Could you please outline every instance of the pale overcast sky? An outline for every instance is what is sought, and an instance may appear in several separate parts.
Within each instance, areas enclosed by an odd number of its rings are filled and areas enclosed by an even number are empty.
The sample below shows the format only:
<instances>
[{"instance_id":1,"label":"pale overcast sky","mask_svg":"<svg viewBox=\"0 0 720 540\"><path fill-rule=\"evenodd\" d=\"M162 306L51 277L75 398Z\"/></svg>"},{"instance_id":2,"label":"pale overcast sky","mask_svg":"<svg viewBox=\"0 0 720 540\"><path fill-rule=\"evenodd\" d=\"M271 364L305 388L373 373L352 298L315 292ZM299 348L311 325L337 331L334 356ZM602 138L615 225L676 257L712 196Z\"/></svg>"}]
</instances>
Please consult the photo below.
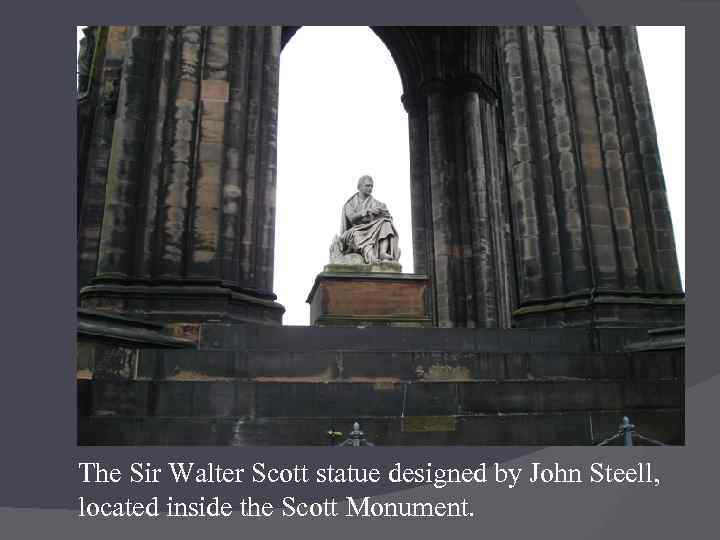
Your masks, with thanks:
<instances>
[{"instance_id":1,"label":"pale overcast sky","mask_svg":"<svg viewBox=\"0 0 720 540\"><path fill-rule=\"evenodd\" d=\"M370 173L375 179L374 195L388 205L399 233L403 272L413 272L412 257L407 116L400 102L402 90L397 68L385 46L368 27L302 27L281 54L278 136L278 180L274 291L287 310L283 320L285 325L308 325L309 309L305 301L316 276L327 262L329 244L340 227L340 210L346 199L355 192L357 177ZM685 261L685 27L637 27L652 102L667 190L670 203L683 282Z\"/></svg>"}]
</instances>

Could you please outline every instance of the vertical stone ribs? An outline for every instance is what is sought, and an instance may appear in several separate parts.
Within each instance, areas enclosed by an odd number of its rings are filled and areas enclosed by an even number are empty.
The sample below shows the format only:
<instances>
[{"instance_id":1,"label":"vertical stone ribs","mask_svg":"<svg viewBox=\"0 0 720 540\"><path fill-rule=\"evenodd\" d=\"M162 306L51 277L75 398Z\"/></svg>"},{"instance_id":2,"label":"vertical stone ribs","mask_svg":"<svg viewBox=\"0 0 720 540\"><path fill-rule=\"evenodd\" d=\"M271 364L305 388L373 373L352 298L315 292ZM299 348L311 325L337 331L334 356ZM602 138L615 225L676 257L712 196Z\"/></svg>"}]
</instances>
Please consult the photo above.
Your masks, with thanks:
<instances>
[{"instance_id":1,"label":"vertical stone ribs","mask_svg":"<svg viewBox=\"0 0 720 540\"><path fill-rule=\"evenodd\" d=\"M156 63L153 86L156 98L154 104L153 117L147 128L149 132L147 141L146 156L145 180L139 202L139 213L143 218L145 227L137 227L136 274L140 279L151 280L161 272L160 254L165 249L166 241L164 234L160 232L169 208L161 202L166 199L168 191L167 179L172 171L170 149L164 144L164 140L169 140L172 127L171 117L175 117L175 104L176 95L175 86L171 84L175 76L176 58L179 54L179 29L166 28L158 32L156 47Z\"/></svg>"},{"instance_id":2,"label":"vertical stone ribs","mask_svg":"<svg viewBox=\"0 0 720 540\"><path fill-rule=\"evenodd\" d=\"M251 27L233 27L233 44L231 58L230 108L227 116L228 134L224 158L226 166L223 191L222 234L224 249L222 269L225 279L238 282L264 296L272 297L276 174L276 143L279 59L279 28Z\"/></svg>"},{"instance_id":3,"label":"vertical stone ribs","mask_svg":"<svg viewBox=\"0 0 720 540\"><path fill-rule=\"evenodd\" d=\"M626 182L626 189L630 211L630 218L633 225L632 230L636 256L638 260L638 286L656 291L659 282L655 261L653 241L649 224L647 196L643 187L644 181L640 157L637 152L637 138L635 134L635 123L625 63L624 47L622 43L622 28L605 28L603 32L607 49L608 76L615 105L616 123L621 158L620 167Z\"/></svg>"},{"instance_id":4,"label":"vertical stone ribs","mask_svg":"<svg viewBox=\"0 0 720 540\"><path fill-rule=\"evenodd\" d=\"M192 190L196 183L194 176L196 155L198 111L200 88L203 29L199 26L177 28L166 31L167 37L172 43L172 60L168 71L169 81L168 105L165 111L165 124L161 139L158 144L163 154L161 184L158 201L157 237L157 252L151 255L154 260L153 279L162 279L168 282L178 282L185 276L186 252L189 239L190 206L193 199Z\"/></svg>"},{"instance_id":5,"label":"vertical stone ribs","mask_svg":"<svg viewBox=\"0 0 720 540\"><path fill-rule=\"evenodd\" d=\"M82 290L81 296L86 306L142 313L167 320L226 318L279 323L283 310L272 292L274 236L276 137L280 27L185 26L181 27L131 27L128 52L124 60L107 175L103 222L96 274L91 286Z\"/></svg>"},{"instance_id":6,"label":"vertical stone ribs","mask_svg":"<svg viewBox=\"0 0 720 540\"><path fill-rule=\"evenodd\" d=\"M107 113L115 109L123 62L127 49L128 31L127 27L98 28L97 34L95 68L87 95L78 106L91 108L84 121L92 124L81 127L78 132L87 132L83 139L87 141L87 149L79 148L79 159L84 159L84 163L78 163L79 174L83 176L78 183L82 190L78 195L78 288L87 285L96 272L98 253L105 201L105 192L110 152L112 144L114 123L113 115Z\"/></svg>"},{"instance_id":7,"label":"vertical stone ribs","mask_svg":"<svg viewBox=\"0 0 720 540\"><path fill-rule=\"evenodd\" d=\"M262 79L258 81L262 88L260 133L259 180L259 188L257 192L258 209L256 221L256 278L255 285L261 295L272 295L274 255L274 236L276 189L277 118L278 110L280 40L280 27L268 27L263 34L262 65Z\"/></svg>"},{"instance_id":8,"label":"vertical stone ribs","mask_svg":"<svg viewBox=\"0 0 720 540\"><path fill-rule=\"evenodd\" d=\"M496 270L498 246L492 242L495 229L501 227L500 217L494 211L494 202L492 186L498 182L496 167L492 166L498 159L495 149L488 142L497 136L495 128L495 105L484 102L476 92L464 94L464 133L467 143L465 168L467 183L470 242L469 249L473 264L469 268L468 277L472 279L472 295L475 300L472 313L475 317L476 325L482 327L495 327L499 326Z\"/></svg>"},{"instance_id":9,"label":"vertical stone ribs","mask_svg":"<svg viewBox=\"0 0 720 540\"><path fill-rule=\"evenodd\" d=\"M623 144L629 146L625 153L627 162L628 176L632 177L630 192L633 204L644 210L644 215L639 221L639 229L649 237L650 250L656 272L657 283L645 285L649 289L671 292L682 292L670 214L660 162L656 135L652 112L635 30L631 28L620 27L608 29L613 45L621 55L624 69L621 73L625 78L620 88L625 88L626 96L624 101L629 107L632 137L622 138Z\"/></svg>"},{"instance_id":10,"label":"vertical stone ribs","mask_svg":"<svg viewBox=\"0 0 720 540\"><path fill-rule=\"evenodd\" d=\"M119 91L107 178L105 204L98 257L97 276L101 278L116 278L125 279L133 275L133 258L135 225L138 220L137 205L144 168L146 128L149 100L148 82L152 73L152 62L153 30L145 27L132 27L130 35L128 51L125 57Z\"/></svg>"},{"instance_id":11,"label":"vertical stone ribs","mask_svg":"<svg viewBox=\"0 0 720 540\"><path fill-rule=\"evenodd\" d=\"M639 270L633 233L626 179L623 167L617 116L612 97L612 85L609 75L605 41L602 29L588 26L585 33L584 42L587 61L587 88L593 92L596 133L594 139L593 150L604 169L604 175L598 178L599 191L600 195L597 204L606 206L604 212L595 211L608 221L600 226L608 228L606 254L601 251L595 256L605 255L607 262L615 261L614 269L610 263L605 273L598 276L599 286L603 286L603 277L611 288L628 290L639 290Z\"/></svg>"},{"instance_id":12,"label":"vertical stone ribs","mask_svg":"<svg viewBox=\"0 0 720 540\"><path fill-rule=\"evenodd\" d=\"M432 262L435 308L438 326L489 327L509 325L511 276L507 264L509 258L506 235L509 230L509 215L505 185L503 149L498 143L497 67L495 62L496 34L495 28L479 27L445 34L438 32L427 43L430 50L420 89L426 100L431 230ZM413 154L419 150L419 145L413 144Z\"/></svg>"},{"instance_id":13,"label":"vertical stone ribs","mask_svg":"<svg viewBox=\"0 0 720 540\"><path fill-rule=\"evenodd\" d=\"M634 28L546 26L542 27L374 28L392 52L401 74L410 123L413 224L417 271L429 274L433 284L431 303L437 326L480 327L594 325L660 326L684 321L684 301L651 109ZM224 319L279 323L283 309L272 294L275 209L278 76L281 27L177 27L113 27L100 31L97 86L83 99L95 99L94 114L82 111L83 122L93 121L80 150L79 281L83 306L144 314L170 321Z\"/></svg>"},{"instance_id":14,"label":"vertical stone ribs","mask_svg":"<svg viewBox=\"0 0 720 540\"><path fill-rule=\"evenodd\" d=\"M610 325L655 325L681 322L683 301L668 208L645 81L633 28L551 27L507 27L500 30L501 83L505 116L518 286L518 308L514 313L515 324L522 326L548 326L581 324Z\"/></svg>"},{"instance_id":15,"label":"vertical stone ribs","mask_svg":"<svg viewBox=\"0 0 720 540\"><path fill-rule=\"evenodd\" d=\"M508 166L511 184L512 213L514 222L516 259L519 276L518 283L518 293L520 301L544 297L546 293L544 278L545 272L540 244L541 238L538 201L535 182L537 159L532 153L539 154L543 148L533 148L531 137L531 124L528 99L529 83L523 59L528 55L523 49L522 28L503 29L502 49L504 74L503 81L503 90L508 104L506 108L508 132Z\"/></svg>"}]
</instances>

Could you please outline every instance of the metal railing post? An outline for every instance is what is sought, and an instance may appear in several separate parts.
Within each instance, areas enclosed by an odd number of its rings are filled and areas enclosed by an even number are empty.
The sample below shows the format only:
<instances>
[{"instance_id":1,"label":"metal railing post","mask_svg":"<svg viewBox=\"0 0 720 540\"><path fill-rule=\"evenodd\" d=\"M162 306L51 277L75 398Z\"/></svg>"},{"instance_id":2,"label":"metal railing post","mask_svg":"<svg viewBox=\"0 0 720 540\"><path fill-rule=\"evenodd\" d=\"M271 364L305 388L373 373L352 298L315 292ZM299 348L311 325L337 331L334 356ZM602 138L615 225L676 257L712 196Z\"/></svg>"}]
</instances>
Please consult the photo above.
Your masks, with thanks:
<instances>
[{"instance_id":1,"label":"metal railing post","mask_svg":"<svg viewBox=\"0 0 720 540\"><path fill-rule=\"evenodd\" d=\"M367 446L375 446L364 437L364 432L360 430L360 424L356 421L353 425L353 430L349 433L349 437L345 441L337 446L350 446L354 447Z\"/></svg>"},{"instance_id":2,"label":"metal railing post","mask_svg":"<svg viewBox=\"0 0 720 540\"><path fill-rule=\"evenodd\" d=\"M622 422L620 426L620 430L623 434L623 446L633 446L633 439L632 441L633 432L635 425L631 424L628 417L624 416L622 419Z\"/></svg>"}]
</instances>

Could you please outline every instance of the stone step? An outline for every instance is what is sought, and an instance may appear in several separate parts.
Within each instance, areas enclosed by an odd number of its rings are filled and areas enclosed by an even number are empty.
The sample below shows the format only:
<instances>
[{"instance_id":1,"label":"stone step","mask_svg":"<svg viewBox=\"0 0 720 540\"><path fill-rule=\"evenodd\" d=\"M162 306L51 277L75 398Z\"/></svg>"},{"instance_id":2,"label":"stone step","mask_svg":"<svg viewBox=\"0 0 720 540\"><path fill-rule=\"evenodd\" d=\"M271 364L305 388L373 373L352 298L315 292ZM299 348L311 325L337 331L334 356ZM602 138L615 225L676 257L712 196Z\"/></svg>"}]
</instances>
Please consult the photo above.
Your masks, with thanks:
<instances>
[{"instance_id":1,"label":"stone step","mask_svg":"<svg viewBox=\"0 0 720 540\"><path fill-rule=\"evenodd\" d=\"M681 408L651 411L635 410L527 414L426 416L404 417L326 417L260 418L232 417L212 419L189 418L113 417L84 417L79 419L78 430L79 443L86 445L180 445L246 446L265 445L281 446L302 445L330 445L329 431L341 431L344 436L334 440L335 444L346 437L356 419L369 441L376 445L594 445L616 433L622 415L629 415L639 433L667 444L684 444L684 416Z\"/></svg>"},{"instance_id":2,"label":"stone step","mask_svg":"<svg viewBox=\"0 0 720 540\"><path fill-rule=\"evenodd\" d=\"M198 350L144 350L132 354L90 353L78 385L79 444L327 444L326 430L360 420L365 431L374 433L378 444L593 444L598 433L604 438L616 431L621 416L642 417L643 435L678 445L683 442L684 350L624 352L625 343L638 337L624 329L616 334L612 328L592 333L584 329L532 330L264 327L249 325L204 323L198 327Z\"/></svg>"},{"instance_id":3,"label":"stone step","mask_svg":"<svg viewBox=\"0 0 720 540\"><path fill-rule=\"evenodd\" d=\"M285 326L279 327L249 324L203 323L197 329L198 344L201 350L267 350L301 352L309 352L325 350L386 351L390 352L405 351L502 352L621 352L627 343L647 338L647 329L608 328L592 330L585 328L503 329L468 328L326 327Z\"/></svg>"},{"instance_id":4,"label":"stone step","mask_svg":"<svg viewBox=\"0 0 720 540\"><path fill-rule=\"evenodd\" d=\"M192 350L141 351L136 372L140 379L168 380L179 379L198 380L221 379L283 380L301 382L359 381L412 382L435 381L470 381L560 378L642 379L679 378L683 376L683 354L682 350L627 353L578 353L556 352L514 353L465 351L457 352L411 351L368 351L346 350L299 351L251 349L244 351L230 351L218 350L198 351Z\"/></svg>"},{"instance_id":5,"label":"stone step","mask_svg":"<svg viewBox=\"0 0 720 540\"><path fill-rule=\"evenodd\" d=\"M681 379L633 380L539 380L472 382L430 382L408 383L382 382L314 382L310 383L233 381L79 381L80 413L89 416L210 417L246 417L261 418L288 417L421 416L467 414L546 413L578 411L682 408L684 399L684 387Z\"/></svg>"}]
</instances>

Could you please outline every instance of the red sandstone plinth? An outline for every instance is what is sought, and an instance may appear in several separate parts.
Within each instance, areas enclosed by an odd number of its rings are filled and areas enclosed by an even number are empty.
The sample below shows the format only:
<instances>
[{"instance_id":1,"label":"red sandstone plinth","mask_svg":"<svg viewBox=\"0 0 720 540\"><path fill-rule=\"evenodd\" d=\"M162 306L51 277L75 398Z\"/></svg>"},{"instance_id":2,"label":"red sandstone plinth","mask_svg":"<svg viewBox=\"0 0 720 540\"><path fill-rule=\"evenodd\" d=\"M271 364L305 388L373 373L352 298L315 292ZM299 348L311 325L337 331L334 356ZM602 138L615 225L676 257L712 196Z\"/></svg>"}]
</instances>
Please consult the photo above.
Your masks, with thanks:
<instances>
[{"instance_id":1,"label":"red sandstone plinth","mask_svg":"<svg viewBox=\"0 0 720 540\"><path fill-rule=\"evenodd\" d=\"M427 297L429 284L427 276L416 274L369 272L326 272L319 273L307 300L310 305L310 324L314 326L432 326L432 319L429 313Z\"/></svg>"}]
</instances>

